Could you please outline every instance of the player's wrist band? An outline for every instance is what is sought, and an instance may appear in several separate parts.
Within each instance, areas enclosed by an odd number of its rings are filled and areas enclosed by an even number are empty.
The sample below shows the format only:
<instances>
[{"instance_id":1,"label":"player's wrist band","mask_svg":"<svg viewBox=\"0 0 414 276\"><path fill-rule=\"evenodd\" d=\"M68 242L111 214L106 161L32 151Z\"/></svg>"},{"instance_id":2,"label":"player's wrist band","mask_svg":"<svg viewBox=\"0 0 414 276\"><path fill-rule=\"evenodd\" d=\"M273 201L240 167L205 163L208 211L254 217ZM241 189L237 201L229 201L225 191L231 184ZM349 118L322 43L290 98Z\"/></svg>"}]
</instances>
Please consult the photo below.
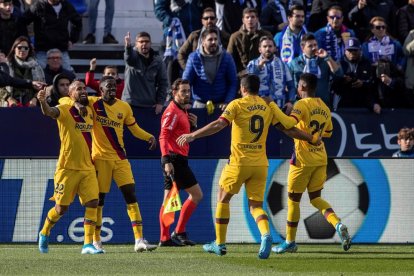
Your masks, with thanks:
<instances>
[{"instance_id":1,"label":"player's wrist band","mask_svg":"<svg viewBox=\"0 0 414 276\"><path fill-rule=\"evenodd\" d=\"M171 159L170 155L164 155L166 156L162 156L161 161L162 165L166 164L167 163L171 163Z\"/></svg>"}]
</instances>

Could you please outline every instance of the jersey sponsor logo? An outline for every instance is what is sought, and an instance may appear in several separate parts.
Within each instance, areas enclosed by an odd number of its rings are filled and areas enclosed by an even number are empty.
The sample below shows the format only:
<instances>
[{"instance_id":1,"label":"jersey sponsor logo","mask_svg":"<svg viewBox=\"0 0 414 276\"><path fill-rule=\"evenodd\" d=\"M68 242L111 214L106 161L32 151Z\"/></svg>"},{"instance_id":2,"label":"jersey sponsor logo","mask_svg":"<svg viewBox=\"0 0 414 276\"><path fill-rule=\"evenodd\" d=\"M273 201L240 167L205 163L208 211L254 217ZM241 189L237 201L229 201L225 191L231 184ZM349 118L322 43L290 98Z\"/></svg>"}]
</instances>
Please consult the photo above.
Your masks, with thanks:
<instances>
[{"instance_id":1,"label":"jersey sponsor logo","mask_svg":"<svg viewBox=\"0 0 414 276\"><path fill-rule=\"evenodd\" d=\"M85 123L81 123L77 122L75 125L75 129L83 131L91 131L93 126L93 125Z\"/></svg>"},{"instance_id":2,"label":"jersey sponsor logo","mask_svg":"<svg viewBox=\"0 0 414 276\"><path fill-rule=\"evenodd\" d=\"M111 120L108 118L97 115L96 120L98 122L103 126L119 128L121 127L121 123Z\"/></svg>"}]
</instances>

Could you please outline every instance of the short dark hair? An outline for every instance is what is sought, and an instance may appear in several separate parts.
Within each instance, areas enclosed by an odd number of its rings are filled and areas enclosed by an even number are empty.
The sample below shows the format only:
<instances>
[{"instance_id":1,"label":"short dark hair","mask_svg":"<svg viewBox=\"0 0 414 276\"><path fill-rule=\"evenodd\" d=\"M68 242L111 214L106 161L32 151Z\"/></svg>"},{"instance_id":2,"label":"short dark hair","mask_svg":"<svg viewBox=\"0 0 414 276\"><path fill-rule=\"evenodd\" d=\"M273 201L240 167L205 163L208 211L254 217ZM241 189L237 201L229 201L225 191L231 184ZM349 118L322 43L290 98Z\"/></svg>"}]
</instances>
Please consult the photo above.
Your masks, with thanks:
<instances>
[{"instance_id":1,"label":"short dark hair","mask_svg":"<svg viewBox=\"0 0 414 276\"><path fill-rule=\"evenodd\" d=\"M103 71L104 73L106 69L115 69L118 74L118 70L117 66L113 65L109 65L104 67L104 71Z\"/></svg>"},{"instance_id":2,"label":"short dark hair","mask_svg":"<svg viewBox=\"0 0 414 276\"><path fill-rule=\"evenodd\" d=\"M304 73L300 76L299 80L303 82L305 82L308 94L310 95L308 96L315 96L315 93L317 85L317 80L318 80L316 75L309 73Z\"/></svg>"},{"instance_id":3,"label":"short dark hair","mask_svg":"<svg viewBox=\"0 0 414 276\"><path fill-rule=\"evenodd\" d=\"M178 78L173 82L173 83L171 87L172 92L173 91L175 91L179 90L179 86L182 84L190 84L189 80Z\"/></svg>"},{"instance_id":4,"label":"short dark hair","mask_svg":"<svg viewBox=\"0 0 414 276\"><path fill-rule=\"evenodd\" d=\"M144 31L143 32L139 32L136 36L135 40L136 38L136 40L141 37L145 37L149 38L150 42L151 41L151 37L149 33Z\"/></svg>"},{"instance_id":5,"label":"short dark hair","mask_svg":"<svg viewBox=\"0 0 414 276\"><path fill-rule=\"evenodd\" d=\"M272 38L269 36L265 36L267 35L260 37L259 42L259 47L260 47L263 41L270 40L272 41L274 46L276 46L274 41L273 38Z\"/></svg>"},{"instance_id":6,"label":"short dark hair","mask_svg":"<svg viewBox=\"0 0 414 276\"><path fill-rule=\"evenodd\" d=\"M215 17L216 15L216 13L214 9L210 7L208 7L203 10L202 15L205 13L210 12L214 13Z\"/></svg>"},{"instance_id":7,"label":"short dark hair","mask_svg":"<svg viewBox=\"0 0 414 276\"><path fill-rule=\"evenodd\" d=\"M296 5L292 5L289 9L287 15L289 16L287 17L292 17L295 10L299 10L304 12L305 14L305 8L301 5L300 5L294 4Z\"/></svg>"},{"instance_id":8,"label":"short dark hair","mask_svg":"<svg viewBox=\"0 0 414 276\"><path fill-rule=\"evenodd\" d=\"M102 76L102 78L100 80L99 87L103 86L104 83L108 80L116 80L114 77L110 76Z\"/></svg>"},{"instance_id":9,"label":"short dark hair","mask_svg":"<svg viewBox=\"0 0 414 276\"><path fill-rule=\"evenodd\" d=\"M243 9L243 18L244 16L245 15L251 13L255 13L256 17L258 17L258 12L255 8L245 7L247 8Z\"/></svg>"},{"instance_id":10,"label":"short dark hair","mask_svg":"<svg viewBox=\"0 0 414 276\"><path fill-rule=\"evenodd\" d=\"M243 76L240 82L240 85L246 88L246 89L250 94L257 95L259 92L260 84L260 80L258 76L253 74L248 74L244 76Z\"/></svg>"},{"instance_id":11,"label":"short dark hair","mask_svg":"<svg viewBox=\"0 0 414 276\"><path fill-rule=\"evenodd\" d=\"M316 38L313 33L307 33L303 35L301 39L301 46L302 46L307 42L312 40L316 40Z\"/></svg>"},{"instance_id":12,"label":"short dark hair","mask_svg":"<svg viewBox=\"0 0 414 276\"><path fill-rule=\"evenodd\" d=\"M336 3L332 5L327 9L326 13L328 14L330 10L337 10L341 11L342 15L343 14L343 10L342 6L341 6L337 3Z\"/></svg>"},{"instance_id":13,"label":"short dark hair","mask_svg":"<svg viewBox=\"0 0 414 276\"><path fill-rule=\"evenodd\" d=\"M207 36L208 35L212 33L217 34L215 35L219 36L217 28L213 26L213 27L205 29L202 33L201 35L201 39L204 40Z\"/></svg>"}]
</instances>

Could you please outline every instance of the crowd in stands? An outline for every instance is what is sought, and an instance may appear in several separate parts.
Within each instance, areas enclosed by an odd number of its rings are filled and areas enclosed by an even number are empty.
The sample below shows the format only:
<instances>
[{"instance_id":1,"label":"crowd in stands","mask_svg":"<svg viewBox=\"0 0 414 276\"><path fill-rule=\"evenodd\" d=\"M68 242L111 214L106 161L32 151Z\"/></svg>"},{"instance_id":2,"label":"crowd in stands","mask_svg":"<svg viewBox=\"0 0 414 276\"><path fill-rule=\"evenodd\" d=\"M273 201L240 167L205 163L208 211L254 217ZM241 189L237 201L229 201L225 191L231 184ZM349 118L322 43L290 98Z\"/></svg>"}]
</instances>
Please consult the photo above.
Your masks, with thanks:
<instances>
[{"instance_id":1,"label":"crowd in stands","mask_svg":"<svg viewBox=\"0 0 414 276\"><path fill-rule=\"evenodd\" d=\"M144 29L136 35L127 34L124 39L125 49L125 80L120 80L117 67L106 66L102 75L111 75L117 78L117 97L138 108L153 108L158 115L166 104L170 85L179 77L189 80L191 86L193 108L206 108L209 103L222 110L233 99L239 97L239 78L248 73L259 75L261 81L260 96L270 96L288 114L297 98L296 88L300 75L305 72L315 74L318 78L317 95L333 110L344 108L366 108L380 115L382 108L414 108L414 0L399 1L383 0L350 0L342 1L320 0L272 0L264 1L246 0L232 1L218 0L214 1L158 0L154 2L154 12L157 19L162 22L162 30L166 43L166 50L157 52L151 48L151 35ZM90 0L88 8L89 19L88 26L82 26L82 17L69 0L0 0L0 69L15 78L42 82L49 85L50 99L66 94L59 89L78 77L71 66L69 52L73 44L79 42L82 28L87 28L83 44L95 44L96 20L99 0ZM9 86L0 88L1 107L38 106L35 88L15 88ZM103 43L119 43L112 34L112 22L116 6L114 0L106 0L105 21ZM97 61L91 56L90 69L86 74L86 85L95 91L99 85L94 76Z\"/></svg>"}]
</instances>

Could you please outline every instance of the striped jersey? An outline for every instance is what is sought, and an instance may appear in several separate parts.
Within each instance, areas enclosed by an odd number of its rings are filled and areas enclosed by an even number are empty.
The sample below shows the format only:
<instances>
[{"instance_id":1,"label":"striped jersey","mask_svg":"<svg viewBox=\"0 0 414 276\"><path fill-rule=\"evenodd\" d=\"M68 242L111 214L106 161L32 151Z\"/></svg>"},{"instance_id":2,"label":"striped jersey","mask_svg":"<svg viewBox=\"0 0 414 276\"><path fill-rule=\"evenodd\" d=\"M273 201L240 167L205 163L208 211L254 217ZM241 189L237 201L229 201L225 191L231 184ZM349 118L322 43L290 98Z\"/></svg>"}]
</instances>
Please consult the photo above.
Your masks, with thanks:
<instances>
[{"instance_id":1,"label":"striped jersey","mask_svg":"<svg viewBox=\"0 0 414 276\"><path fill-rule=\"evenodd\" d=\"M61 144L59 158L57 164L57 169L84 170L94 170L94 166L91 159L92 137L91 133L93 126L93 119L91 110L88 106L88 116L82 117L74 106L64 104L56 106L60 112L58 117L56 118L58 127Z\"/></svg>"},{"instance_id":2,"label":"striped jersey","mask_svg":"<svg viewBox=\"0 0 414 276\"><path fill-rule=\"evenodd\" d=\"M320 98L309 97L300 100L296 102L290 115L296 119L298 123L296 127L303 131L313 135L319 132L319 135L323 137L330 137L332 133L333 129L330 110ZM327 156L324 144L323 142L318 146L313 145L306 141L294 139L294 152L291 159L291 164L299 167L306 166L319 166L327 164Z\"/></svg>"}]
</instances>

